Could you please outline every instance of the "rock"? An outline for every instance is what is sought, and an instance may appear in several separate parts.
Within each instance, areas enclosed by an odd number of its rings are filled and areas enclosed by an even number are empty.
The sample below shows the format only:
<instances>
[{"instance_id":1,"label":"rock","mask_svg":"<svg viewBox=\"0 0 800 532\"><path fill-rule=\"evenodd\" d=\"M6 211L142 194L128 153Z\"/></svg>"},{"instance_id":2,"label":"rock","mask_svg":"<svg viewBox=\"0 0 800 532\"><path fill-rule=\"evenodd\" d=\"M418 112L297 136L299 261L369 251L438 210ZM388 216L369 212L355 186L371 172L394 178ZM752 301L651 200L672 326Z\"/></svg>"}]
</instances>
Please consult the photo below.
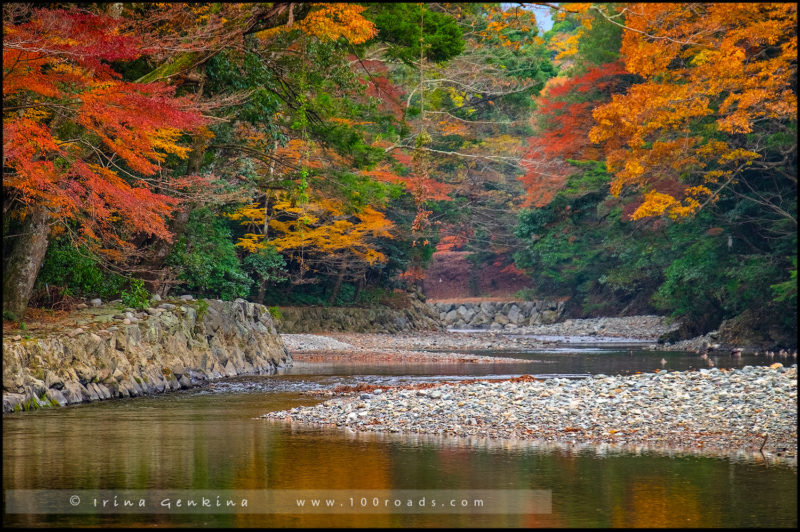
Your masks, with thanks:
<instances>
[{"instance_id":1,"label":"rock","mask_svg":"<svg viewBox=\"0 0 800 532\"><path fill-rule=\"evenodd\" d=\"M508 324L509 320L507 316L503 314L496 314L493 321L493 325L497 325L504 326Z\"/></svg>"},{"instance_id":2,"label":"rock","mask_svg":"<svg viewBox=\"0 0 800 532\"><path fill-rule=\"evenodd\" d=\"M475 310L472 306L471 306L467 308L467 312L463 315L463 320L465 323L468 322L473 319L473 317L477 314Z\"/></svg>"},{"instance_id":3,"label":"rock","mask_svg":"<svg viewBox=\"0 0 800 532\"><path fill-rule=\"evenodd\" d=\"M153 301L157 302L162 301L162 299L160 295L158 294L153 294L151 297L151 301Z\"/></svg>"},{"instance_id":4,"label":"rock","mask_svg":"<svg viewBox=\"0 0 800 532\"><path fill-rule=\"evenodd\" d=\"M210 301L206 314L213 317L214 329L208 327L205 320L196 323L196 309L187 306L183 316L160 310L140 327L113 327L96 333L78 328L66 334L52 334L34 342L14 342L6 336L3 343L3 394L20 393L33 405L45 400L39 399L49 392L61 405L111 398L136 396L151 392L173 391L208 379L203 372L206 366L214 368L213 377L274 373L277 367L292 364L291 356L284 351L283 344L271 323L253 304ZM127 324L137 321L141 313L135 313L132 318L118 315ZM6 401L8 407L13 410L13 401ZM30 362L28 367L20 365L20 361ZM185 370L185 364L198 369ZM171 367L179 368L177 372L170 372Z\"/></svg>"},{"instance_id":5,"label":"rock","mask_svg":"<svg viewBox=\"0 0 800 532\"><path fill-rule=\"evenodd\" d=\"M61 392L60 390L56 389L49 389L47 392L47 396L51 402L55 402L59 406L65 406L69 403L66 398Z\"/></svg>"},{"instance_id":6,"label":"rock","mask_svg":"<svg viewBox=\"0 0 800 532\"><path fill-rule=\"evenodd\" d=\"M89 302L90 305L94 307L98 307L102 305L102 300L99 298L94 298L96 299L91 299Z\"/></svg>"},{"instance_id":7,"label":"rock","mask_svg":"<svg viewBox=\"0 0 800 532\"><path fill-rule=\"evenodd\" d=\"M188 294L183 294L185 295L182 295L178 298L184 301L190 301L194 299L192 295Z\"/></svg>"},{"instance_id":8,"label":"rock","mask_svg":"<svg viewBox=\"0 0 800 532\"><path fill-rule=\"evenodd\" d=\"M45 371L45 386L49 389L53 389L60 390L64 388L64 383L63 378L58 375L55 371L49 370L51 371Z\"/></svg>"},{"instance_id":9,"label":"rock","mask_svg":"<svg viewBox=\"0 0 800 532\"><path fill-rule=\"evenodd\" d=\"M519 307L515 304L509 308L507 316L510 322L511 323L517 325L521 323L524 318L523 314L520 311Z\"/></svg>"},{"instance_id":10,"label":"rock","mask_svg":"<svg viewBox=\"0 0 800 532\"><path fill-rule=\"evenodd\" d=\"M76 309L79 310L83 310L88 308L88 305L84 303L80 303L76 305Z\"/></svg>"},{"instance_id":11,"label":"rock","mask_svg":"<svg viewBox=\"0 0 800 532\"><path fill-rule=\"evenodd\" d=\"M494 302L481 302L480 304L480 308L486 315L491 316L496 312L496 306Z\"/></svg>"},{"instance_id":12,"label":"rock","mask_svg":"<svg viewBox=\"0 0 800 532\"><path fill-rule=\"evenodd\" d=\"M543 324L550 324L554 323L558 318L558 313L554 310L545 310L540 313L539 318L539 322Z\"/></svg>"},{"instance_id":13,"label":"rock","mask_svg":"<svg viewBox=\"0 0 800 532\"><path fill-rule=\"evenodd\" d=\"M3 412L6 413L14 412L16 410L22 410L22 404L25 400L25 395L16 393L3 393Z\"/></svg>"}]
</instances>

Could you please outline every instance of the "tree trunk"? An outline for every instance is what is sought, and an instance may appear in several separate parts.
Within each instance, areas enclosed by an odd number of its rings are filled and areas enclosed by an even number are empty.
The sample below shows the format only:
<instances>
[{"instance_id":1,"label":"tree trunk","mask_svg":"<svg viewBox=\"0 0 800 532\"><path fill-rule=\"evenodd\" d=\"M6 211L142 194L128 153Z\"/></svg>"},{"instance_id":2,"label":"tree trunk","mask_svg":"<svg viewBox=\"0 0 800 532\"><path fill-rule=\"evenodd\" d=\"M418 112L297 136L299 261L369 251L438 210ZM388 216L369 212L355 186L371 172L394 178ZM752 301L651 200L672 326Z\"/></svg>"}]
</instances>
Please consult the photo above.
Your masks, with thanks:
<instances>
[{"instance_id":1,"label":"tree trunk","mask_svg":"<svg viewBox=\"0 0 800 532\"><path fill-rule=\"evenodd\" d=\"M329 299L329 303L332 307L335 303L338 297L341 287L346 270L344 266L340 271L337 277L336 282L332 291L331 295Z\"/></svg>"},{"instance_id":2,"label":"tree trunk","mask_svg":"<svg viewBox=\"0 0 800 532\"><path fill-rule=\"evenodd\" d=\"M30 299L35 281L43 261L49 241L48 211L42 207L32 207L23 224L21 235L17 237L10 252L4 261L5 269L3 276L3 311L13 313L16 319L22 319Z\"/></svg>"},{"instance_id":3,"label":"tree trunk","mask_svg":"<svg viewBox=\"0 0 800 532\"><path fill-rule=\"evenodd\" d=\"M365 286L365 282L366 282L364 277L361 277L356 285L356 289L353 298L354 302L357 302L360 294L364 288Z\"/></svg>"},{"instance_id":4,"label":"tree trunk","mask_svg":"<svg viewBox=\"0 0 800 532\"><path fill-rule=\"evenodd\" d=\"M172 251L176 240L185 232L194 204L186 204L175 213L169 223L169 229L173 236L173 240L169 241L160 238L152 245L150 257L147 261L148 267L156 273L149 275L143 275L147 290L165 297L171 285L163 283L168 272L163 270L164 262ZM201 167L207 142L204 138L198 135L193 139L192 148L188 157L186 175L196 174Z\"/></svg>"},{"instance_id":5,"label":"tree trunk","mask_svg":"<svg viewBox=\"0 0 800 532\"><path fill-rule=\"evenodd\" d=\"M257 303L264 305L265 292L267 284L267 280L263 278L261 278L259 285L257 296Z\"/></svg>"}]
</instances>

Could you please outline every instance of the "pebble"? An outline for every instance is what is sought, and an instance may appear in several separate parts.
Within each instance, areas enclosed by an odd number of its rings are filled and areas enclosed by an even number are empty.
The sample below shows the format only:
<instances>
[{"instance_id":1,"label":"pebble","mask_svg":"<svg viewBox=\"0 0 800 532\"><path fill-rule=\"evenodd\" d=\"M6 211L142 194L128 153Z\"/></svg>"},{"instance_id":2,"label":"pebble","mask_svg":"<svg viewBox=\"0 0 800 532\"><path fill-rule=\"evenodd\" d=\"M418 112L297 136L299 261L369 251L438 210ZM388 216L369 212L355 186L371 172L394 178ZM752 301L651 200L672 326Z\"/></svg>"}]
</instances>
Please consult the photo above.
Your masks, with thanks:
<instances>
[{"instance_id":1,"label":"pebble","mask_svg":"<svg viewBox=\"0 0 800 532\"><path fill-rule=\"evenodd\" d=\"M541 347L558 343L586 342L589 337L591 342L616 341L635 341L642 342L643 347L649 342L655 341L660 335L677 327L665 317L644 315L612 318L570 319L556 324L519 327L511 331L474 331L422 332L391 334L365 333L289 334L280 334L289 351L334 351L358 349L371 350L386 350L405 349L442 351L448 349L463 350L515 350Z\"/></svg>"},{"instance_id":2,"label":"pebble","mask_svg":"<svg viewBox=\"0 0 800 532\"><path fill-rule=\"evenodd\" d=\"M308 334L281 334L284 344L289 351L341 350L349 350L354 348L352 344L341 342L328 336Z\"/></svg>"},{"instance_id":3,"label":"pebble","mask_svg":"<svg viewBox=\"0 0 800 532\"><path fill-rule=\"evenodd\" d=\"M560 443L578 442L587 443L647 445L674 448L691 448L728 453L759 450L767 437L763 452L785 457L797 457L797 364L789 368L749 367L739 370L662 371L625 376L599 376L589 379L563 379L482 381L466 384L446 383L432 389L410 391L400 388L385 388L381 394L360 394L326 401L321 404L265 414L263 418L286 419L302 423L344 426L355 431L391 432L531 440Z\"/></svg>"}]
</instances>

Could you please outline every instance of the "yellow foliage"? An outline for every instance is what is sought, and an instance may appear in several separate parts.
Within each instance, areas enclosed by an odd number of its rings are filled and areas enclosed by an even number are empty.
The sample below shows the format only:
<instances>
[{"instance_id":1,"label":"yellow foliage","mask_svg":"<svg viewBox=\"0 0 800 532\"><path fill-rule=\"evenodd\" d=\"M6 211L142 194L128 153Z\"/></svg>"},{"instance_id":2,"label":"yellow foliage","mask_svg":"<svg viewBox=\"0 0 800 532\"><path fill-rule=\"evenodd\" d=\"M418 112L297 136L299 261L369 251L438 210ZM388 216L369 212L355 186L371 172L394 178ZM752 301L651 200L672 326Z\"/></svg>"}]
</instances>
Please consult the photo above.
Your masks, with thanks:
<instances>
[{"instance_id":1,"label":"yellow foliage","mask_svg":"<svg viewBox=\"0 0 800 532\"><path fill-rule=\"evenodd\" d=\"M651 191L645 195L645 200L634 212L631 216L631 220L636 220L644 217L661 215L669 209L679 204L675 198L670 195Z\"/></svg>"},{"instance_id":2,"label":"yellow foliage","mask_svg":"<svg viewBox=\"0 0 800 532\"><path fill-rule=\"evenodd\" d=\"M317 255L317 260L324 260L339 254L346 254L372 265L377 262L385 262L386 257L375 249L370 240L381 237L392 238L391 230L393 223L381 212L369 205L357 213L347 214L343 203L333 198L320 196L300 206L294 204L284 195L271 204L269 227L270 240L266 241L263 234L248 233L235 244L253 253L271 244L279 251L289 253L300 251ZM229 217L251 227L263 228L266 213L264 207L257 204L252 204L238 210Z\"/></svg>"},{"instance_id":3,"label":"yellow foliage","mask_svg":"<svg viewBox=\"0 0 800 532\"><path fill-rule=\"evenodd\" d=\"M171 153L182 159L186 159L190 150L189 148L175 144L182 134L180 130L172 128L157 129L151 141L151 145L156 149L160 149L167 153Z\"/></svg>"},{"instance_id":4,"label":"yellow foliage","mask_svg":"<svg viewBox=\"0 0 800 532\"><path fill-rule=\"evenodd\" d=\"M729 183L744 166L752 165L764 156L758 144L750 145L743 135L761 128L770 120L788 123L796 119L797 4L722 4L639 3L628 5L621 51L627 70L644 79L623 94L613 95L610 102L593 110L595 125L588 134L592 142L605 144L606 164L614 176L611 193L619 194L624 185L634 185L647 191L644 202L634 213L633 218L666 214L672 217L690 216L703 206L696 197L715 195L708 185L718 184L724 176ZM687 188L681 200L651 189L656 182L680 182L689 179L698 186ZM701 119L728 137L722 140L697 135L695 127ZM573 41L566 38L554 45L567 53ZM768 45L773 47L770 54L763 53ZM710 171L705 170L711 163L716 166Z\"/></svg>"},{"instance_id":5,"label":"yellow foliage","mask_svg":"<svg viewBox=\"0 0 800 532\"><path fill-rule=\"evenodd\" d=\"M277 34L295 29L324 41L330 41L343 38L353 44L361 44L371 39L377 34L377 30L372 22L360 15L366 8L358 4L344 3L315 3L307 16L291 26L285 25L262 31L255 34L261 39L268 39Z\"/></svg>"}]
</instances>

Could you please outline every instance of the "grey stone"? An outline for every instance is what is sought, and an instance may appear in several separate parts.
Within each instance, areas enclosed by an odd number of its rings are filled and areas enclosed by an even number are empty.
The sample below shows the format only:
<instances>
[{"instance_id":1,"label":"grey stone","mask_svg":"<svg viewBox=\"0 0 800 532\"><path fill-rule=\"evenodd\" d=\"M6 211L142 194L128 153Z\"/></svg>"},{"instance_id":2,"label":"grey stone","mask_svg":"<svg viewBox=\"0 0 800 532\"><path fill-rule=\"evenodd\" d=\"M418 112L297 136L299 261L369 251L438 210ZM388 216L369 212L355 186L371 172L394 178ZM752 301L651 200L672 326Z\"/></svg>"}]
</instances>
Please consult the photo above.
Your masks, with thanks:
<instances>
[{"instance_id":1,"label":"grey stone","mask_svg":"<svg viewBox=\"0 0 800 532\"><path fill-rule=\"evenodd\" d=\"M556 322L558 318L558 313L554 310L546 310L541 312L539 319L541 324L551 324Z\"/></svg>"},{"instance_id":2,"label":"grey stone","mask_svg":"<svg viewBox=\"0 0 800 532\"><path fill-rule=\"evenodd\" d=\"M60 406L66 406L68 403L67 399L64 396L59 390L55 389L50 389L47 393L48 398L52 401L55 401Z\"/></svg>"},{"instance_id":3,"label":"grey stone","mask_svg":"<svg viewBox=\"0 0 800 532\"><path fill-rule=\"evenodd\" d=\"M13 412L15 408L21 409L21 405L25 400L25 394L9 393L3 393L3 412L8 413Z\"/></svg>"},{"instance_id":4,"label":"grey stone","mask_svg":"<svg viewBox=\"0 0 800 532\"><path fill-rule=\"evenodd\" d=\"M102 301L100 298L90 299L89 304L92 305L94 307L98 307L102 305Z\"/></svg>"},{"instance_id":5,"label":"grey stone","mask_svg":"<svg viewBox=\"0 0 800 532\"><path fill-rule=\"evenodd\" d=\"M49 370L45 372L45 386L49 389L54 388L52 389L60 390L64 388L64 380L55 372L57 371Z\"/></svg>"},{"instance_id":6,"label":"grey stone","mask_svg":"<svg viewBox=\"0 0 800 532\"><path fill-rule=\"evenodd\" d=\"M503 314L499 313L495 315L493 322L498 325L503 326L509 323L509 320L507 316Z\"/></svg>"},{"instance_id":7,"label":"grey stone","mask_svg":"<svg viewBox=\"0 0 800 532\"><path fill-rule=\"evenodd\" d=\"M480 309L485 313L490 316L492 316L496 311L496 306L494 302L481 302L480 305Z\"/></svg>"},{"instance_id":8,"label":"grey stone","mask_svg":"<svg viewBox=\"0 0 800 532\"><path fill-rule=\"evenodd\" d=\"M516 325L522 322L524 318L517 305L512 305L509 310L507 315L508 319L511 323Z\"/></svg>"}]
</instances>

